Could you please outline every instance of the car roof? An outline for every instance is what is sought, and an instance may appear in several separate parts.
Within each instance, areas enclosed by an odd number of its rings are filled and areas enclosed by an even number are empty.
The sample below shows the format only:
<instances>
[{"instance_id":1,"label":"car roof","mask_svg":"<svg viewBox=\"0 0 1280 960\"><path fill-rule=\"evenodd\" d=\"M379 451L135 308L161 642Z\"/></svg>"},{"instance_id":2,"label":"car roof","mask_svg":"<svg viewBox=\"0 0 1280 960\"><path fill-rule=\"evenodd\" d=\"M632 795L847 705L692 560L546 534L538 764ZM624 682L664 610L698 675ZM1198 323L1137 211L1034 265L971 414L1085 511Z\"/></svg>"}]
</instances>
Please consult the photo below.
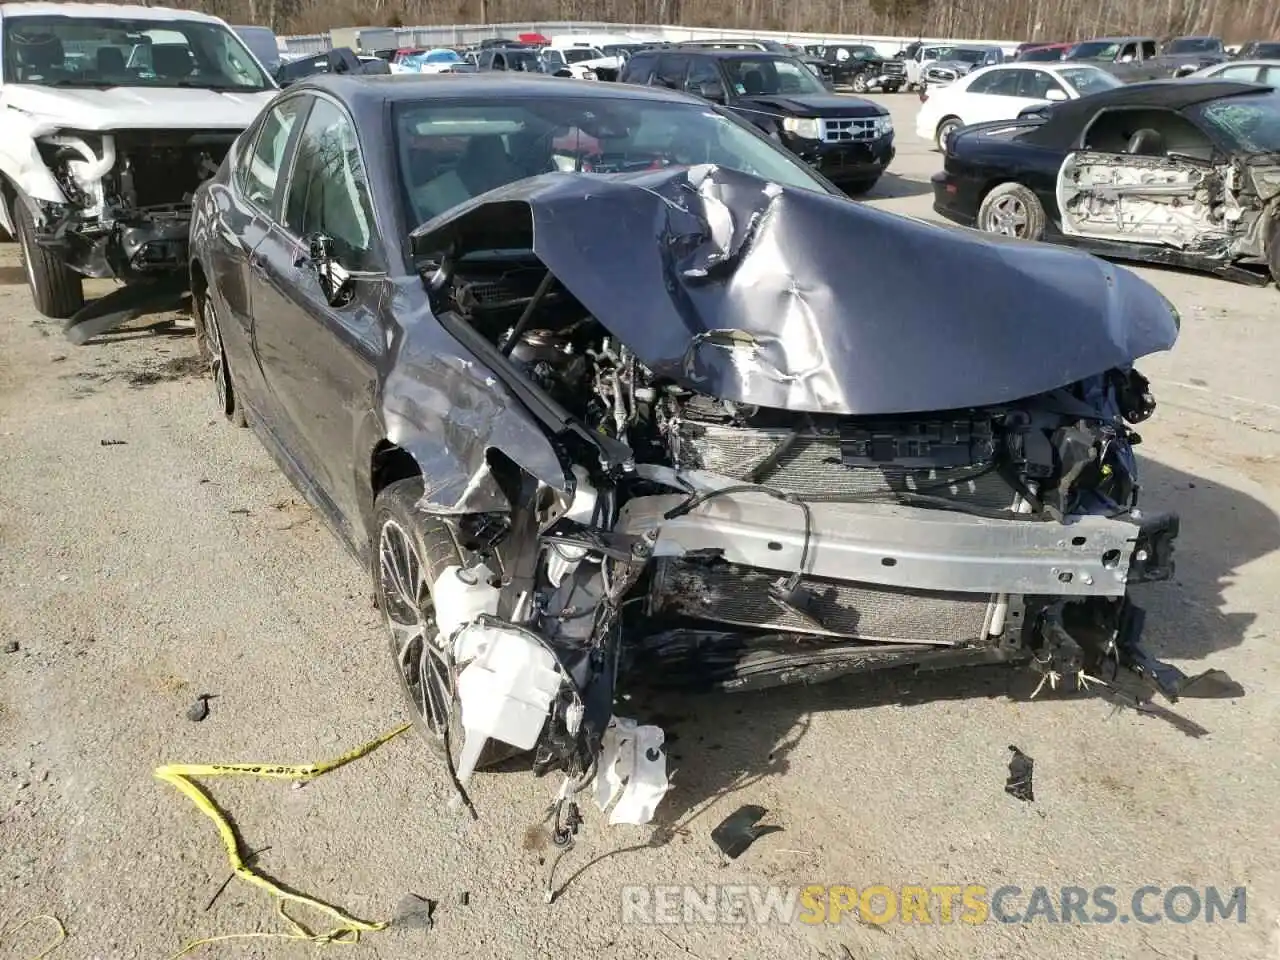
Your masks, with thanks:
<instances>
[{"instance_id":1,"label":"car roof","mask_svg":"<svg viewBox=\"0 0 1280 960\"><path fill-rule=\"evenodd\" d=\"M224 23L220 18L191 10L162 7L150 7L138 5L95 3L20 2L16 3L0 3L0 17L41 16L56 16L72 18L94 18L169 21L181 20L214 23Z\"/></svg>"},{"instance_id":2,"label":"car roof","mask_svg":"<svg viewBox=\"0 0 1280 960\"><path fill-rule=\"evenodd\" d=\"M1082 103L1086 98L1089 104L1112 106L1137 105L1176 110L1217 99L1270 90L1271 86L1241 81L1170 79L1130 84L1096 93L1075 103Z\"/></svg>"},{"instance_id":3,"label":"car roof","mask_svg":"<svg viewBox=\"0 0 1280 960\"><path fill-rule=\"evenodd\" d=\"M679 44L675 47L664 50L643 52L665 52L696 53L700 55L725 59L759 59L763 57L778 59L796 59L795 55L762 49L717 48L694 45Z\"/></svg>"},{"instance_id":4,"label":"car roof","mask_svg":"<svg viewBox=\"0 0 1280 960\"><path fill-rule=\"evenodd\" d=\"M622 83L575 83L564 78L533 74L526 75L502 71L456 74L392 74L388 75L318 74L289 86L290 91L312 88L326 91L354 107L369 107L388 102L413 101L428 98L449 100L489 96L508 98L545 98L550 97L679 102L705 105L705 101L668 88Z\"/></svg>"}]
</instances>

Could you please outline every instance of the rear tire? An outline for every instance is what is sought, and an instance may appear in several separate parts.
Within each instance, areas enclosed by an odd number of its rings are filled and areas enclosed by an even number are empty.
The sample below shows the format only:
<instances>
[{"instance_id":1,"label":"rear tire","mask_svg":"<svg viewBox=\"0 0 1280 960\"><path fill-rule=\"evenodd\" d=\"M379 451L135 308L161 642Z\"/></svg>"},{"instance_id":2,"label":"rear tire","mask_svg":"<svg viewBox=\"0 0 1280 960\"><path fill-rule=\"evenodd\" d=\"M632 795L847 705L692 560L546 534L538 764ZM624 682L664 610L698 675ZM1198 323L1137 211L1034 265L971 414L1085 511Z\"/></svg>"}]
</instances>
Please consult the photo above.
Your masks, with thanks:
<instances>
[{"instance_id":1,"label":"rear tire","mask_svg":"<svg viewBox=\"0 0 1280 960\"><path fill-rule=\"evenodd\" d=\"M1047 220L1045 210L1034 192L1022 184L1011 182L1006 182L997 185L988 192L980 205L976 219L978 228L987 232L1029 240L1041 240L1044 234Z\"/></svg>"},{"instance_id":2,"label":"rear tire","mask_svg":"<svg viewBox=\"0 0 1280 960\"><path fill-rule=\"evenodd\" d=\"M69 319L85 305L82 277L50 252L38 246L35 240L35 223L30 211L22 200L14 198L11 211L22 262L35 307L39 313L48 318L62 320Z\"/></svg>"},{"instance_id":3,"label":"rear tire","mask_svg":"<svg viewBox=\"0 0 1280 960\"><path fill-rule=\"evenodd\" d=\"M948 115L939 124L935 134L935 145L939 152L945 153L947 144L951 136L964 125L958 117Z\"/></svg>"},{"instance_id":4,"label":"rear tire","mask_svg":"<svg viewBox=\"0 0 1280 960\"><path fill-rule=\"evenodd\" d=\"M227 360L220 324L210 291L206 289L203 294L193 300L196 317L198 351L208 364L214 384L216 401L223 414L234 427L242 428L247 426L247 419L237 386Z\"/></svg>"}]
</instances>

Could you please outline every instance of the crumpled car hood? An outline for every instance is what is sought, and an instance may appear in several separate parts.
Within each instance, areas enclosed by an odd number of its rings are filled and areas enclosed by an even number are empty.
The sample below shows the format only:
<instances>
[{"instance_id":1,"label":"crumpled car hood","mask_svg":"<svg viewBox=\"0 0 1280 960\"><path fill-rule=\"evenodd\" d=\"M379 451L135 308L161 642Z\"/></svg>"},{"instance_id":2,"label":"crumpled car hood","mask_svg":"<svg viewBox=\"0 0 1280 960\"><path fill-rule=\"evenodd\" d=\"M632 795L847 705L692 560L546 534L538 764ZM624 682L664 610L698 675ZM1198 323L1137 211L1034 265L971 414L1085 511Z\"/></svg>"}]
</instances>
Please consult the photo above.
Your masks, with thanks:
<instances>
[{"instance_id":1,"label":"crumpled car hood","mask_svg":"<svg viewBox=\"0 0 1280 960\"><path fill-rule=\"evenodd\" d=\"M657 374L723 399L781 409L849 415L890 414L984 406L1029 397L1120 366L1175 344L1179 321L1169 301L1136 275L1084 253L930 224L887 213L835 196L785 187L713 165L620 175L547 174L497 189L427 222L413 232L414 252L423 256L475 250L530 249L595 317Z\"/></svg>"},{"instance_id":2,"label":"crumpled car hood","mask_svg":"<svg viewBox=\"0 0 1280 960\"><path fill-rule=\"evenodd\" d=\"M79 130L174 129L245 129L278 91L274 89L260 92L226 93L197 89L156 87L117 87L104 90L79 88L54 88L22 84L5 85L3 93L3 104L31 115L35 121L48 129L66 128Z\"/></svg>"}]
</instances>

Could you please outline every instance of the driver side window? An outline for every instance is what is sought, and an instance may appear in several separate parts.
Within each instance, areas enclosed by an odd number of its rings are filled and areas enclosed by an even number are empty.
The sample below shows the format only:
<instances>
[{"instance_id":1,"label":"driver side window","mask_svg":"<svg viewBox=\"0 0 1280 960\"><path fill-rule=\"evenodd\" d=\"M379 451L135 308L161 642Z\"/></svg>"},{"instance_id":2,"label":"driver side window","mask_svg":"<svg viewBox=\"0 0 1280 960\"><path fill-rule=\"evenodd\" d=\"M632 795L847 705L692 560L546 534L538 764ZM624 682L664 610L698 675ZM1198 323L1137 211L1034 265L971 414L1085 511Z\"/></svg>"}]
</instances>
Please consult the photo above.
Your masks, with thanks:
<instances>
[{"instance_id":1,"label":"driver side window","mask_svg":"<svg viewBox=\"0 0 1280 960\"><path fill-rule=\"evenodd\" d=\"M699 96L702 84L723 84L715 61L711 59L694 57L691 63L687 79L684 86L685 91Z\"/></svg>"},{"instance_id":2,"label":"driver side window","mask_svg":"<svg viewBox=\"0 0 1280 960\"><path fill-rule=\"evenodd\" d=\"M1045 71L1035 70L1021 70L1017 72L1021 75L1017 93L1018 97L1033 99L1046 99L1049 92L1055 90L1065 93L1061 85L1055 77Z\"/></svg>"},{"instance_id":3,"label":"driver side window","mask_svg":"<svg viewBox=\"0 0 1280 960\"><path fill-rule=\"evenodd\" d=\"M375 269L372 262L373 215L367 180L353 125L347 115L329 100L317 98L307 119L299 140L285 208L284 222L291 233L300 238L322 234L332 239L336 260L349 270Z\"/></svg>"},{"instance_id":4,"label":"driver side window","mask_svg":"<svg viewBox=\"0 0 1280 960\"><path fill-rule=\"evenodd\" d=\"M245 199L266 213L273 212L278 177L296 121L305 112L306 102L304 97L292 97L278 104L269 111L257 128L256 138L248 145L237 172L237 185Z\"/></svg>"}]
</instances>

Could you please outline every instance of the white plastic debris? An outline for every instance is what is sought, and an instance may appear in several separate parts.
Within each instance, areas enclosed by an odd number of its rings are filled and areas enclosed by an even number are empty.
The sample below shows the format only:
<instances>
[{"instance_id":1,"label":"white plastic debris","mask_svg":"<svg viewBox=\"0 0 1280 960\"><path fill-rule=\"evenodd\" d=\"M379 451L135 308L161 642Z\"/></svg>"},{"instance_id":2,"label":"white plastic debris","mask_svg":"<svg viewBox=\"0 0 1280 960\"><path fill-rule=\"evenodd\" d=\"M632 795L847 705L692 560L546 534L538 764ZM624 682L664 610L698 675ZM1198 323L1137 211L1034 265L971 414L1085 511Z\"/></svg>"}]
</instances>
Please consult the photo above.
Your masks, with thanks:
<instances>
[{"instance_id":1,"label":"white plastic debris","mask_svg":"<svg viewBox=\"0 0 1280 960\"><path fill-rule=\"evenodd\" d=\"M625 824L642 825L652 820L658 804L670 788L666 770L665 737L661 728L653 725L638 725L634 719L614 717L604 735L594 791L597 805L603 811L616 801L608 819L611 825Z\"/></svg>"},{"instance_id":2,"label":"white plastic debris","mask_svg":"<svg viewBox=\"0 0 1280 960\"><path fill-rule=\"evenodd\" d=\"M437 628L442 638L450 638L462 626L475 620L483 614L496 615L501 588L490 585L494 575L483 563L464 570L459 565L451 565L445 568L432 586L431 592Z\"/></svg>"},{"instance_id":3,"label":"white plastic debris","mask_svg":"<svg viewBox=\"0 0 1280 960\"><path fill-rule=\"evenodd\" d=\"M480 651L474 660L463 669L457 680L464 740L456 770L458 781L464 785L469 781L486 741L495 739L521 750L533 748L544 726L550 705L559 691L562 679L553 656L544 646L517 629L500 625L472 623L462 628L457 641Z\"/></svg>"}]
</instances>

